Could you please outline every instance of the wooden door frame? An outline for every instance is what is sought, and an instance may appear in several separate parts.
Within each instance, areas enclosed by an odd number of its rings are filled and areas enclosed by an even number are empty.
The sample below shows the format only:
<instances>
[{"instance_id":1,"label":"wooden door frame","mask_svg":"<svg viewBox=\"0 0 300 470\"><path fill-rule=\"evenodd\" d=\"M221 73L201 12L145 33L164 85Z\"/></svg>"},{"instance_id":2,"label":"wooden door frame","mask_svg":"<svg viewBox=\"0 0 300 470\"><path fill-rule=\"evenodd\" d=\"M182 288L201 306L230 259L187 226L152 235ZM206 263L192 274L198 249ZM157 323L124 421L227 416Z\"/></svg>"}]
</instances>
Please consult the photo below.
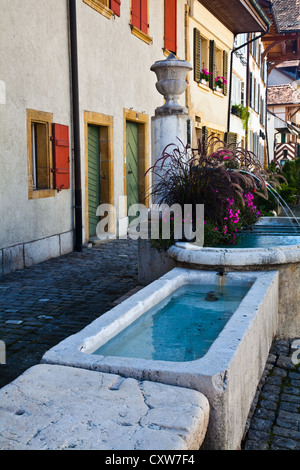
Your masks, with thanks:
<instances>
[{"instance_id":1,"label":"wooden door frame","mask_svg":"<svg viewBox=\"0 0 300 470\"><path fill-rule=\"evenodd\" d=\"M127 196L127 184L126 161L126 145L127 141L126 132L126 122L129 121L134 122L138 124L138 133L139 141L138 152L139 174L139 203L143 204L147 207L149 207L149 174L145 175L150 165L149 154L149 116L143 113L140 113L133 110L123 109L123 133L124 131L123 146L124 157L123 164L123 184L124 196ZM124 207L125 213L127 216L127 205L125 201L126 207Z\"/></svg>"},{"instance_id":2,"label":"wooden door frame","mask_svg":"<svg viewBox=\"0 0 300 470\"><path fill-rule=\"evenodd\" d=\"M84 130L85 152L85 211L84 211L85 239L86 243L89 239L89 216L88 212L89 208L88 177L88 125L94 125L100 127L106 127L108 132L108 152L107 156L108 162L108 170L109 186L108 201L104 201L106 203L114 205L114 166L113 143L113 117L107 115L94 112L84 111ZM115 221L114 219L110 222L115 231Z\"/></svg>"}]
</instances>

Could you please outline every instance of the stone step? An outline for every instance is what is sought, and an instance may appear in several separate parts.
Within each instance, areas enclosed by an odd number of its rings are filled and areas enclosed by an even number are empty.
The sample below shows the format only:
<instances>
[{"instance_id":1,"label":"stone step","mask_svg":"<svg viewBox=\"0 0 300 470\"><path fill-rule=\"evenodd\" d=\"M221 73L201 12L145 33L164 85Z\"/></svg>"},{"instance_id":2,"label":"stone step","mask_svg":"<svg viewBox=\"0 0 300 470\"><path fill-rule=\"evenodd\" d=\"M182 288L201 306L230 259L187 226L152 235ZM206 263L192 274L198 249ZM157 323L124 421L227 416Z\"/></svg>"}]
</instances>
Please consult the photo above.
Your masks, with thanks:
<instances>
[{"instance_id":1,"label":"stone step","mask_svg":"<svg viewBox=\"0 0 300 470\"><path fill-rule=\"evenodd\" d=\"M0 450L60 450L65 449L86 450L199 450L205 436L209 418L209 405L206 397L197 391L148 381L141 381L116 375L57 365L40 364L30 368L15 380L0 390Z\"/></svg>"}]
</instances>

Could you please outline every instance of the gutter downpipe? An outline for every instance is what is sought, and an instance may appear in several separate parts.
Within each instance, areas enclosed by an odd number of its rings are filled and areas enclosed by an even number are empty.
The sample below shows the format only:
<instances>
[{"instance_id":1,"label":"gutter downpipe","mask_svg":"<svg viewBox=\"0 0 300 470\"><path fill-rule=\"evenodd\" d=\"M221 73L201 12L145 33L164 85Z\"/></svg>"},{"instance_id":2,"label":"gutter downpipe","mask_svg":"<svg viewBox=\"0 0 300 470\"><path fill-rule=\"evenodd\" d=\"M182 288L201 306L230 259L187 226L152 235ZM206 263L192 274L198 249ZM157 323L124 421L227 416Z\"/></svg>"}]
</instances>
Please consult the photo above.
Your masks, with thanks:
<instances>
[{"instance_id":1,"label":"gutter downpipe","mask_svg":"<svg viewBox=\"0 0 300 470\"><path fill-rule=\"evenodd\" d=\"M268 137L268 114L267 99L266 102L265 125L265 129L266 147L266 152L267 162L267 166L269 166L270 162L270 153Z\"/></svg>"},{"instance_id":2,"label":"gutter downpipe","mask_svg":"<svg viewBox=\"0 0 300 470\"><path fill-rule=\"evenodd\" d=\"M246 68L247 66L246 73L247 80L246 89L246 98L245 102L247 109L248 111L250 107L250 92L249 94L250 88L250 83L249 79L250 75L250 48L248 43L247 48L247 61ZM248 151L249 147L249 120L248 118L245 133L245 147Z\"/></svg>"},{"instance_id":3,"label":"gutter downpipe","mask_svg":"<svg viewBox=\"0 0 300 470\"><path fill-rule=\"evenodd\" d=\"M230 77L229 92L228 113L227 128L227 132L230 132L230 125L231 105L232 85L232 81L233 59L233 53L246 46L249 48L249 44L259 39L270 32L270 24L267 25L267 30L260 35L247 41L247 42L231 50L230 57ZM248 88L248 72L247 74L247 90ZM246 101L248 98L248 93L246 90ZM249 55L247 51L247 62L249 59ZM234 40L236 36L235 34L234 38Z\"/></svg>"},{"instance_id":4,"label":"gutter downpipe","mask_svg":"<svg viewBox=\"0 0 300 470\"><path fill-rule=\"evenodd\" d=\"M81 176L81 165L80 142L80 127L79 104L79 90L78 67L77 31L76 8L76 0L69 0L70 35L71 63L72 98L72 108L73 132L74 154L74 171L75 193L75 250L80 252L82 249L82 199Z\"/></svg>"}]
</instances>

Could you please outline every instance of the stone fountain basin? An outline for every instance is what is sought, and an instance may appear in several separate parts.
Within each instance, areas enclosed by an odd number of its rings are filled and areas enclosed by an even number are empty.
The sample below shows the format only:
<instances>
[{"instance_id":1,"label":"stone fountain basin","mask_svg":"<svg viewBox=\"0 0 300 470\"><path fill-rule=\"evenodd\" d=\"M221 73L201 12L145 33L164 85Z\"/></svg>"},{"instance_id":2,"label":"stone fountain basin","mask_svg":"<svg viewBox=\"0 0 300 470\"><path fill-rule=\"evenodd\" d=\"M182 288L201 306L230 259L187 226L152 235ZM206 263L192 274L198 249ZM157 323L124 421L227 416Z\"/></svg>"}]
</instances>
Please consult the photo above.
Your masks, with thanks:
<instances>
[{"instance_id":1,"label":"stone fountain basin","mask_svg":"<svg viewBox=\"0 0 300 470\"><path fill-rule=\"evenodd\" d=\"M177 243L168 250L167 255L169 259L173 261L174 266L188 267L196 269L214 270L222 268L225 272L242 271L260 271L277 270L279 274L279 315L278 328L276 335L280 338L288 338L299 337L300 333L300 245L291 245L256 248L226 248L206 247L200 248L188 243ZM287 224L287 218L283 217L272 217L263 219L256 225L273 226L278 226Z\"/></svg>"},{"instance_id":2,"label":"stone fountain basin","mask_svg":"<svg viewBox=\"0 0 300 470\"><path fill-rule=\"evenodd\" d=\"M249 411L277 328L278 313L278 275L277 271L263 272L229 273L221 280L229 285L249 285L249 290L217 338L204 356L196 360L177 362L144 359L132 357L102 356L93 354L97 349L126 328L153 306L186 283L200 283L215 286L219 281L218 273L193 269L175 268L97 319L80 332L69 337L47 352L42 359L43 363L63 365L116 374L126 377L174 385L199 391L208 399L210 406L210 418L204 445L205 449L239 449Z\"/></svg>"}]
</instances>

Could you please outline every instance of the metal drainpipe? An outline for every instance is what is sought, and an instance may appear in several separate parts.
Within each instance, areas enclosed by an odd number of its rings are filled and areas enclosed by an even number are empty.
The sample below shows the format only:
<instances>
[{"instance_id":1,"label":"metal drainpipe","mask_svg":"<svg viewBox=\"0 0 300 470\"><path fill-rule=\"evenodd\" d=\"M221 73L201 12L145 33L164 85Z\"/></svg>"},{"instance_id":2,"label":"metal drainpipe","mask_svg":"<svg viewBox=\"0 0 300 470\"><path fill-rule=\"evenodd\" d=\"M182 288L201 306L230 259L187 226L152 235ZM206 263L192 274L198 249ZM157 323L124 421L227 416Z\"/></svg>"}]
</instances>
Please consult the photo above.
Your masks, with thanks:
<instances>
[{"instance_id":1,"label":"metal drainpipe","mask_svg":"<svg viewBox=\"0 0 300 470\"><path fill-rule=\"evenodd\" d=\"M247 61L246 68L247 66L246 73L247 82L246 85L246 91L245 102L247 109L248 110L249 110L250 104L250 93L249 95L250 87L250 83L249 79L250 75L250 48L248 43L247 48ZM248 151L249 141L249 120L248 118L245 133L245 149L247 149Z\"/></svg>"},{"instance_id":2,"label":"metal drainpipe","mask_svg":"<svg viewBox=\"0 0 300 470\"><path fill-rule=\"evenodd\" d=\"M73 131L74 153L74 171L75 193L75 250L80 252L82 249L82 199L81 176L81 166L80 143L80 127L79 104L79 91L78 68L77 32L76 9L76 0L69 0L70 36L71 70L72 92L72 111Z\"/></svg>"},{"instance_id":3,"label":"metal drainpipe","mask_svg":"<svg viewBox=\"0 0 300 470\"><path fill-rule=\"evenodd\" d=\"M186 3L185 8L184 16L185 32L185 60L190 63L190 55L189 36L188 38L189 32L189 21L190 7ZM190 91L189 76L187 76L187 80L188 84L186 89L185 96L186 106L188 110L188 114L190 114L191 101L190 98Z\"/></svg>"},{"instance_id":4,"label":"metal drainpipe","mask_svg":"<svg viewBox=\"0 0 300 470\"><path fill-rule=\"evenodd\" d=\"M228 114L227 128L227 132L230 132L230 125L231 105L232 85L232 79L233 59L233 53L246 46L248 47L250 43L251 43L259 39L265 35L270 31L270 27L268 24L267 31L256 37L249 40L245 43L231 50L230 63L230 76L229 93ZM246 91L246 96L247 98L248 94ZM247 83L248 81L248 75L247 77Z\"/></svg>"},{"instance_id":5,"label":"metal drainpipe","mask_svg":"<svg viewBox=\"0 0 300 470\"><path fill-rule=\"evenodd\" d=\"M268 138L268 114L267 103L267 99L266 101L266 108L265 125L265 131L266 147L267 165L268 167L270 163L270 152Z\"/></svg>"}]
</instances>

